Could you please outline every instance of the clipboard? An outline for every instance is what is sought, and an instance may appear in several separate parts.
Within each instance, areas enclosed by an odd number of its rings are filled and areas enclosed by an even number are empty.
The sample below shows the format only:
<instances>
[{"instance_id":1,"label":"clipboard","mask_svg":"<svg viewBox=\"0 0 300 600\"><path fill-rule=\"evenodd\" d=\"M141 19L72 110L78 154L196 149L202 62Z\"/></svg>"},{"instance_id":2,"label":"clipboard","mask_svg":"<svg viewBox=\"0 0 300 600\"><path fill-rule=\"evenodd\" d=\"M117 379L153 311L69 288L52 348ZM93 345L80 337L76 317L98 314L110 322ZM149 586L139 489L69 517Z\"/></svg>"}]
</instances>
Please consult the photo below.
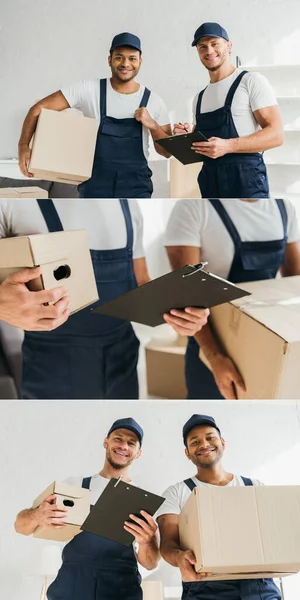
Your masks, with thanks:
<instances>
[{"instance_id":1,"label":"clipboard","mask_svg":"<svg viewBox=\"0 0 300 600\"><path fill-rule=\"evenodd\" d=\"M144 284L93 309L92 313L110 316L154 327L164 323L163 314L168 312L172 309L184 309L185 307L210 308L252 294L219 277L204 270L207 262L194 265L188 265Z\"/></svg>"},{"instance_id":2,"label":"clipboard","mask_svg":"<svg viewBox=\"0 0 300 600\"><path fill-rule=\"evenodd\" d=\"M106 487L81 527L82 530L89 532L129 547L134 542L134 536L124 529L124 521L134 521L129 518L129 514L133 514L141 518L140 511L145 510L149 515L153 516L166 499L157 495L116 478L112 478Z\"/></svg>"},{"instance_id":3,"label":"clipboard","mask_svg":"<svg viewBox=\"0 0 300 600\"><path fill-rule=\"evenodd\" d=\"M160 139L155 142L166 150L184 165L193 163L202 162L208 159L208 157L204 155L195 153L191 148L193 142L207 142L208 140L200 131L196 130L193 133L182 134Z\"/></svg>"}]
</instances>

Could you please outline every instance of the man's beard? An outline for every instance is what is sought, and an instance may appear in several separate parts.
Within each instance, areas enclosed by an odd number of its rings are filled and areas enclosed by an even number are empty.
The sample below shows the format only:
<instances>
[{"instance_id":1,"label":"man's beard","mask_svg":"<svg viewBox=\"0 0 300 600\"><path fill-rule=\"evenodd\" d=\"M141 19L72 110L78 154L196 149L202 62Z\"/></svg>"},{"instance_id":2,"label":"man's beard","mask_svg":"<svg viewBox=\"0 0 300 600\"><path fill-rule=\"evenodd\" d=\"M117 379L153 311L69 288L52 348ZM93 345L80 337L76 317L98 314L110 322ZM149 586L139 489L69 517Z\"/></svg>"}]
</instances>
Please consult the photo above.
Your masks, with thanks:
<instances>
[{"instance_id":1,"label":"man's beard","mask_svg":"<svg viewBox=\"0 0 300 600\"><path fill-rule=\"evenodd\" d=\"M223 65L227 58L227 55L224 55L221 60L221 61L218 66L212 67L207 66L205 63L203 63L206 69L210 71L211 72L215 72L220 69L221 66Z\"/></svg>"},{"instance_id":2,"label":"man's beard","mask_svg":"<svg viewBox=\"0 0 300 600\"><path fill-rule=\"evenodd\" d=\"M133 461L133 459L129 460L128 461L126 464L121 464L114 462L114 461L111 456L110 453L107 453L107 457L106 455L107 460L112 467L117 470L120 470L131 465Z\"/></svg>"}]
</instances>

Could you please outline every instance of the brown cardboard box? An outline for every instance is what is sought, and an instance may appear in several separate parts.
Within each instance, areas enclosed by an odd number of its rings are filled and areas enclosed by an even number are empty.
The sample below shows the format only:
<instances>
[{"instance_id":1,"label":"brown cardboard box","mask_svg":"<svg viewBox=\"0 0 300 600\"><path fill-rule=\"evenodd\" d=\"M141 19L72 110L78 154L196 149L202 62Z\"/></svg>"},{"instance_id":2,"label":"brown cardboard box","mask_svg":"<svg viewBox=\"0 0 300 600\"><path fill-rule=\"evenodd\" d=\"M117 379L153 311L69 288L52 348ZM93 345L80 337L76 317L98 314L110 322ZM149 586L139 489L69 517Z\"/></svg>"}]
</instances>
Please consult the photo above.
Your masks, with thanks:
<instances>
[{"instance_id":1,"label":"brown cardboard box","mask_svg":"<svg viewBox=\"0 0 300 600\"><path fill-rule=\"evenodd\" d=\"M184 368L184 360L187 342L187 338L178 336L177 340L174 341L152 340L145 346L146 356L147 382L148 394L159 398L176 399L185 399L187 392L185 383Z\"/></svg>"},{"instance_id":2,"label":"brown cardboard box","mask_svg":"<svg viewBox=\"0 0 300 600\"><path fill-rule=\"evenodd\" d=\"M6 188L0 188L0 198L16 198L20 199L27 198L36 198L40 199L44 198L48 198L48 192L40 187L34 186L26 186L28 187Z\"/></svg>"},{"instance_id":3,"label":"brown cardboard box","mask_svg":"<svg viewBox=\"0 0 300 600\"><path fill-rule=\"evenodd\" d=\"M34 532L33 537L51 540L62 541L68 541L80 532L80 528L90 512L90 491L82 488L64 483L60 483L55 481L34 500L32 508L36 508L49 496L53 494L58 495L55 502L58 506L62 505L68 509L66 521L66 526L62 529L57 529L40 526Z\"/></svg>"},{"instance_id":4,"label":"brown cardboard box","mask_svg":"<svg viewBox=\"0 0 300 600\"><path fill-rule=\"evenodd\" d=\"M211 323L226 353L231 357L243 377L246 384L247 392L243 393L238 390L238 398L243 399L298 399L300 394L300 276L290 277L242 284L243 289L249 291L253 295L211 309ZM200 356L204 363L208 365L207 361L200 350Z\"/></svg>"},{"instance_id":5,"label":"brown cardboard box","mask_svg":"<svg viewBox=\"0 0 300 600\"><path fill-rule=\"evenodd\" d=\"M143 592L143 600L164 600L163 582L159 581L143 581L141 585Z\"/></svg>"},{"instance_id":6,"label":"brown cardboard box","mask_svg":"<svg viewBox=\"0 0 300 600\"><path fill-rule=\"evenodd\" d=\"M240 579L267 577L277 577L298 572L300 568L300 486L219 487L215 486L194 489L179 516L179 525L181 548L193 550L196 558L196 571L213 573L209 580Z\"/></svg>"},{"instance_id":7,"label":"brown cardboard box","mask_svg":"<svg viewBox=\"0 0 300 600\"><path fill-rule=\"evenodd\" d=\"M0 283L11 273L26 267L42 266L42 276L30 282L29 288L35 291L43 289L50 289L61 285L67 288L71 299L70 310L73 313L95 302L98 298L97 288L88 245L87 234L86 230L76 230L44 234L40 234L0 239Z\"/></svg>"},{"instance_id":8,"label":"brown cardboard box","mask_svg":"<svg viewBox=\"0 0 300 600\"><path fill-rule=\"evenodd\" d=\"M77 185L91 178L98 129L99 125L98 120L67 112L42 109L38 121L32 145L32 152L29 170L37 178L51 181L55 181Z\"/></svg>"},{"instance_id":9,"label":"brown cardboard box","mask_svg":"<svg viewBox=\"0 0 300 600\"><path fill-rule=\"evenodd\" d=\"M170 168L170 198L201 198L200 191L197 179L203 163L195 163L188 165L184 165L175 158L171 158L169 162Z\"/></svg>"}]
</instances>

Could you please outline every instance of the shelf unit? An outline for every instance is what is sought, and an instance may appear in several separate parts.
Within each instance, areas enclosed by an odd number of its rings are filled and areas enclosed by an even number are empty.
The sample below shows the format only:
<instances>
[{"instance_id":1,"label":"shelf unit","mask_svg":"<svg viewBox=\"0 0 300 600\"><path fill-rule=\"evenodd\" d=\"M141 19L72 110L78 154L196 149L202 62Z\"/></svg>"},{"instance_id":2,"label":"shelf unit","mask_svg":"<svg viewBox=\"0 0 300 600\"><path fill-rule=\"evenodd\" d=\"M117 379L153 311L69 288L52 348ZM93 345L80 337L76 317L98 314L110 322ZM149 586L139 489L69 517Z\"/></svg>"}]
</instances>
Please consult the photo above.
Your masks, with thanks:
<instances>
[{"instance_id":1,"label":"shelf unit","mask_svg":"<svg viewBox=\"0 0 300 600\"><path fill-rule=\"evenodd\" d=\"M282 115L284 127L284 142L282 146L265 152L264 156L268 172L270 184L270 196L282 197L292 196L295 199L300 198L300 64L283 65L263 65L251 66L243 65L241 68L251 71L259 72L266 77L274 89L279 107Z\"/></svg>"}]
</instances>

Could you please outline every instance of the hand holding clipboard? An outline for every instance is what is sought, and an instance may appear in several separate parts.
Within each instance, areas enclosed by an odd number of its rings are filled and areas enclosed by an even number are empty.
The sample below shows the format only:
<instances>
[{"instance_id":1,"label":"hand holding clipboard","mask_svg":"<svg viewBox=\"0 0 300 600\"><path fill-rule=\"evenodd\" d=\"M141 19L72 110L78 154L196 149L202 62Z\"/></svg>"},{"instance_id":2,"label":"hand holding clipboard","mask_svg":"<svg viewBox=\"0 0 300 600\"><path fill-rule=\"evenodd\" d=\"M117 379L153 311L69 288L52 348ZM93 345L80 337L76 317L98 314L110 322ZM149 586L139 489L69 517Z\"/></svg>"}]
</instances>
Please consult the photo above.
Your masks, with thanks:
<instances>
[{"instance_id":1,"label":"hand holding clipboard","mask_svg":"<svg viewBox=\"0 0 300 600\"><path fill-rule=\"evenodd\" d=\"M188 125L186 122L183 126L180 122L175 129L181 128L181 133L155 141L155 142L165 149L183 164L190 164L198 162L202 162L208 158L206 156L195 152L191 145L195 142L208 142L208 139L199 131L195 130L192 132L188 132L186 125Z\"/></svg>"}]
</instances>

